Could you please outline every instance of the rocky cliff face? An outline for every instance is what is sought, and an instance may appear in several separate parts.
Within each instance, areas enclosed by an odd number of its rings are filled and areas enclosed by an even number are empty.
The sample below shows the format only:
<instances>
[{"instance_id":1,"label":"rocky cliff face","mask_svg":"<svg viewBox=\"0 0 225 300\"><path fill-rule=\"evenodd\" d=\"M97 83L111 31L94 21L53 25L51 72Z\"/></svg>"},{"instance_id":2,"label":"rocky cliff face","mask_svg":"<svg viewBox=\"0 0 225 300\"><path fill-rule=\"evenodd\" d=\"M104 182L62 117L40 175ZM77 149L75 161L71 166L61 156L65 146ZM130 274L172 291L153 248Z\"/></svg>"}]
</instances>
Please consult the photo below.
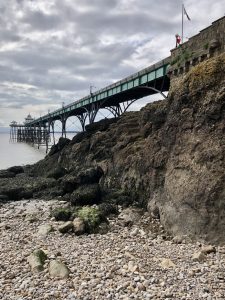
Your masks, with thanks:
<instances>
[{"instance_id":1,"label":"rocky cliff face","mask_svg":"<svg viewBox=\"0 0 225 300\"><path fill-rule=\"evenodd\" d=\"M108 124L99 123L89 127L87 132L77 135L71 142L61 146L61 149L54 148L46 159L35 165L34 172L46 174L58 165L67 168L68 172L75 172L91 166L100 166L105 173L99 182L103 190L118 189L128 191L138 202L147 207L154 214L159 214L162 223L168 231L175 235L179 234L194 237L201 237L216 242L225 242L225 216L225 78L225 54L217 57L206 61L193 68L190 72L181 78L172 80L172 85L168 100L156 102L148 105L139 112L133 112L125 113L121 118Z\"/></svg>"}]
</instances>

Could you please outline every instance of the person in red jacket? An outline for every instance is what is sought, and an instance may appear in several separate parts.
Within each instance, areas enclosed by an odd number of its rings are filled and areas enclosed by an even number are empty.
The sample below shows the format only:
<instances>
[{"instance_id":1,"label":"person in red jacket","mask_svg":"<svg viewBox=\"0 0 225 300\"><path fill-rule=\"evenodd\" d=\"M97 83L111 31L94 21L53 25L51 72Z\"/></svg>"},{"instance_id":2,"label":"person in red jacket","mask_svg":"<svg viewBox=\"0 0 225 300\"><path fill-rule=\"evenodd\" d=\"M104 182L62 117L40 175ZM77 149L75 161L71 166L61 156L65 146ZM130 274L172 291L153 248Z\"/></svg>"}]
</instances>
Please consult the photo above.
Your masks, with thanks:
<instances>
[{"instance_id":1,"label":"person in red jacket","mask_svg":"<svg viewBox=\"0 0 225 300\"><path fill-rule=\"evenodd\" d=\"M176 47L178 47L181 43L181 37L177 34L175 35L176 39Z\"/></svg>"}]
</instances>

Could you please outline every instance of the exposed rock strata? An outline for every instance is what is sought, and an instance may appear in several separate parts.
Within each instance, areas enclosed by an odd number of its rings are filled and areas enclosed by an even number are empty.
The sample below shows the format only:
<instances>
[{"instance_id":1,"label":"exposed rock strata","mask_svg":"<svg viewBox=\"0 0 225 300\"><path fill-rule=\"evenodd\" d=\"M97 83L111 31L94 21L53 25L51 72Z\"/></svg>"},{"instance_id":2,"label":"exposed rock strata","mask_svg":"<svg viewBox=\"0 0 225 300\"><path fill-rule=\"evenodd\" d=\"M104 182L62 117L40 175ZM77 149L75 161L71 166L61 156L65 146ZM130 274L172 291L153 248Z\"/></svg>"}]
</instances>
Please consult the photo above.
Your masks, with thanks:
<instances>
[{"instance_id":1,"label":"exposed rock strata","mask_svg":"<svg viewBox=\"0 0 225 300\"><path fill-rule=\"evenodd\" d=\"M168 100L156 102L148 105L139 112L130 112L106 126L95 124L87 128L87 132L77 135L71 142L61 140L59 146L55 147L46 158L35 165L30 171L34 175L45 176L45 174L51 174L52 170L67 170L61 177L55 176L46 188L46 196L51 197L50 189L54 195L70 200L71 194L80 186L86 187L84 182L77 182L81 172L89 168L97 168L103 171L96 181L86 183L89 185L95 183L100 185L101 191L97 202L102 201L109 194L118 191L131 202L135 201L147 207L153 215L160 217L161 222L168 231L174 235L187 235L191 237L201 237L216 242L225 242L225 216L225 163L224 159L225 147L224 133L225 129L225 54L218 57L208 60L195 67L186 75L182 78L172 80L172 85ZM35 196L41 196L37 192L32 190ZM9 195L1 191L2 195Z\"/></svg>"}]
</instances>

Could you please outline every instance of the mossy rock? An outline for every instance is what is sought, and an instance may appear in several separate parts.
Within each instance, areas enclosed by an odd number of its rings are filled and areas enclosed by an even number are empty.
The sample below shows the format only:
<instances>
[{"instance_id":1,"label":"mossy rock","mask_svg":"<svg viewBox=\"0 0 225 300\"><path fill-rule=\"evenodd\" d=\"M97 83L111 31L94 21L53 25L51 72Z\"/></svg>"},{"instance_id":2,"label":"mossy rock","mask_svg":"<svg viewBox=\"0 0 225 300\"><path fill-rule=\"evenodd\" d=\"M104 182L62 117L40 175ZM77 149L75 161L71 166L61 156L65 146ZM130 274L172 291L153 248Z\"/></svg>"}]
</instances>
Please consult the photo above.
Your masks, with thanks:
<instances>
[{"instance_id":1,"label":"mossy rock","mask_svg":"<svg viewBox=\"0 0 225 300\"><path fill-rule=\"evenodd\" d=\"M39 249L36 250L35 251L34 249L33 254L38 257L41 263L44 264L45 260L47 259L47 255L46 254L43 250Z\"/></svg>"},{"instance_id":2,"label":"mossy rock","mask_svg":"<svg viewBox=\"0 0 225 300\"><path fill-rule=\"evenodd\" d=\"M98 231L98 227L101 222L107 222L107 219L103 216L101 212L98 208L85 206L78 210L77 214L79 218L80 218L84 221L87 233L97 233Z\"/></svg>"},{"instance_id":3,"label":"mossy rock","mask_svg":"<svg viewBox=\"0 0 225 300\"><path fill-rule=\"evenodd\" d=\"M43 266L47 257L47 256L43 250L39 249L35 250L30 254L27 259L28 262L31 267L32 271L37 272L43 271L44 267Z\"/></svg>"}]
</instances>

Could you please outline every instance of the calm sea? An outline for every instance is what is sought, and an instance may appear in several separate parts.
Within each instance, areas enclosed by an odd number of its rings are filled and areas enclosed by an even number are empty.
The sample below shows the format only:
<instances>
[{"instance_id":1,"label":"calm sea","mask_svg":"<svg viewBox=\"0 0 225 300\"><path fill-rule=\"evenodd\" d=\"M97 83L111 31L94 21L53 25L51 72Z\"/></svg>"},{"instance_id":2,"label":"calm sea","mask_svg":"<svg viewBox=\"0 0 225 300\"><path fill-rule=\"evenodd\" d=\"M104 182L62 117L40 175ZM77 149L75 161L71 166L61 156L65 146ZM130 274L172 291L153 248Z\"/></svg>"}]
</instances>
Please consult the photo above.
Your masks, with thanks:
<instances>
[{"instance_id":1,"label":"calm sea","mask_svg":"<svg viewBox=\"0 0 225 300\"><path fill-rule=\"evenodd\" d=\"M14 143L10 142L9 139L10 138L9 133L1 133L0 131L0 169L4 169L15 165L22 165L31 164L36 162L44 158L46 154L46 150L45 147L40 147L40 149L39 149L35 146L30 145L25 143L18 143L14 142ZM67 137L71 139L74 134L73 134L69 136ZM56 136L59 138L60 136L61 135Z\"/></svg>"}]
</instances>

